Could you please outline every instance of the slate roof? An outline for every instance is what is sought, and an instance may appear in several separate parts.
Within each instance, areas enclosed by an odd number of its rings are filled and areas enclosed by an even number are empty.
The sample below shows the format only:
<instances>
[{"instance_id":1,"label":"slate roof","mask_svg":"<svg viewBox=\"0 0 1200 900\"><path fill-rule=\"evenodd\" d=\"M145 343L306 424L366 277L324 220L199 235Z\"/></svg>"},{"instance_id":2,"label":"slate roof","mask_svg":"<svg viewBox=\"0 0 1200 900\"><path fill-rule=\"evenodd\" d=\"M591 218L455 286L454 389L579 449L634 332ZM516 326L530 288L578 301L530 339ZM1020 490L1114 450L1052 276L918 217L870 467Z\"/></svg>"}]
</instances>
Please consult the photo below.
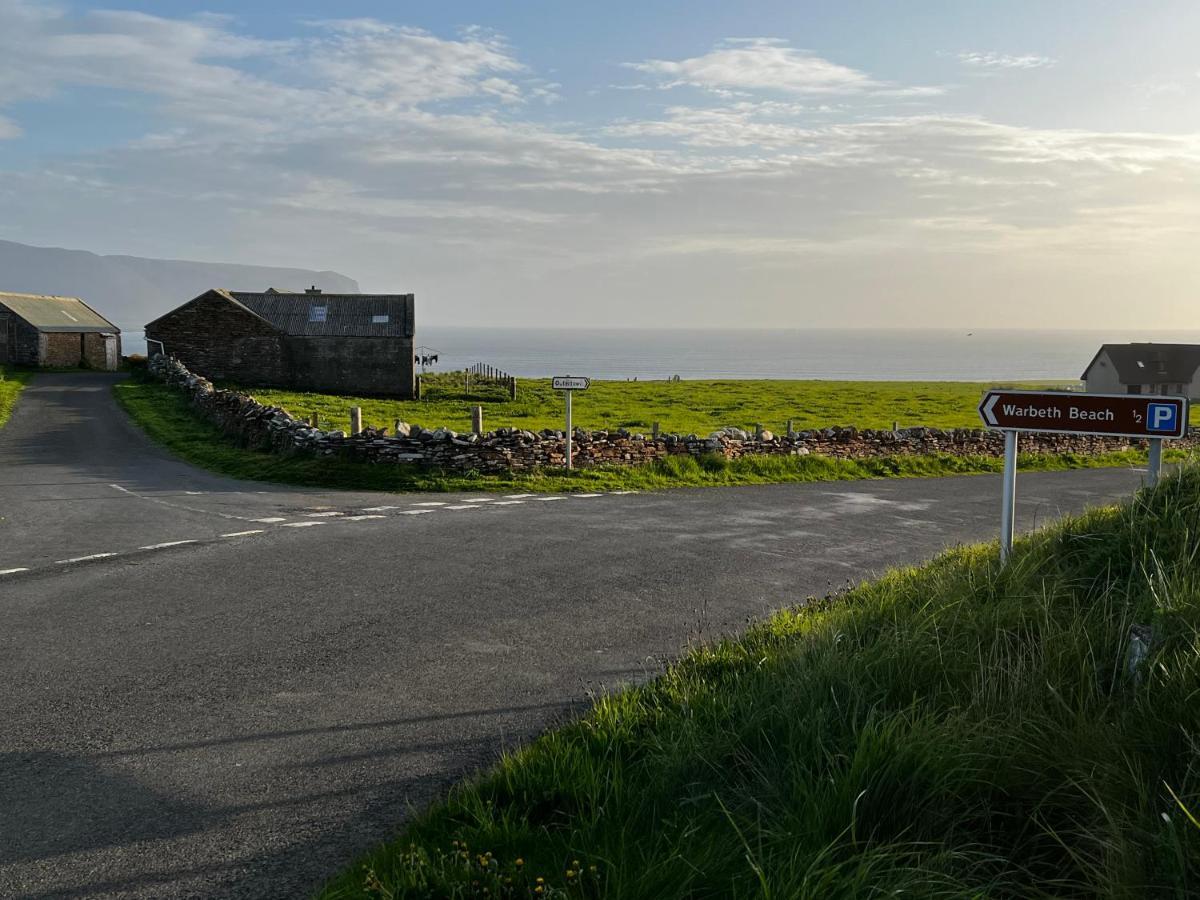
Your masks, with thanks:
<instances>
[{"instance_id":1,"label":"slate roof","mask_svg":"<svg viewBox=\"0 0 1200 900\"><path fill-rule=\"evenodd\" d=\"M298 336L342 336L413 337L414 294L369 294L291 293L270 289L264 292L221 291L286 334ZM312 309L324 307L323 321Z\"/></svg>"},{"instance_id":2,"label":"slate roof","mask_svg":"<svg viewBox=\"0 0 1200 900\"><path fill-rule=\"evenodd\" d=\"M1083 373L1084 380L1101 355L1106 353L1111 360L1122 384L1143 384L1169 382L1178 383L1190 383L1200 365L1200 345L1184 344L1129 343L1129 344L1104 344Z\"/></svg>"},{"instance_id":3,"label":"slate roof","mask_svg":"<svg viewBox=\"0 0 1200 900\"><path fill-rule=\"evenodd\" d=\"M104 318L79 298L69 297L0 292L0 307L4 307L39 331L77 333L94 332L120 334L120 329Z\"/></svg>"}]
</instances>

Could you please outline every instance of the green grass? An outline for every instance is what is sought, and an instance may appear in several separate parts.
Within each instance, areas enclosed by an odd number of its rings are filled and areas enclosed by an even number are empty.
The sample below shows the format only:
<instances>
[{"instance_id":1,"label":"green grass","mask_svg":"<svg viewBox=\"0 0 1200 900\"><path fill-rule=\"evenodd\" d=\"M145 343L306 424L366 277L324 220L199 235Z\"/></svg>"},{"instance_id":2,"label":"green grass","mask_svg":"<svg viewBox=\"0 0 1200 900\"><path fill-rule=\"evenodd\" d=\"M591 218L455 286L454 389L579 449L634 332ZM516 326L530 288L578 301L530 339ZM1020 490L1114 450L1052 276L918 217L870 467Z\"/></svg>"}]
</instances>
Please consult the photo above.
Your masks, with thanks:
<instances>
[{"instance_id":1,"label":"green grass","mask_svg":"<svg viewBox=\"0 0 1200 900\"><path fill-rule=\"evenodd\" d=\"M1000 569L995 544L954 550L921 567L902 569L836 597L787 609L738 638L695 649L654 682L600 697L587 715L516 750L409 823L394 842L374 851L327 886L321 898L603 897L666 900L733 898L1185 898L1200 896L1200 508L1200 469L1190 467L1121 507L1094 511L1018 542L1011 564ZM1130 671L1130 626L1154 627L1149 659Z\"/></svg>"},{"instance_id":2,"label":"green grass","mask_svg":"<svg viewBox=\"0 0 1200 900\"><path fill-rule=\"evenodd\" d=\"M31 377L31 373L24 370L17 370L0 366L0 426L3 426L10 416L20 393Z\"/></svg>"},{"instance_id":3,"label":"green grass","mask_svg":"<svg viewBox=\"0 0 1200 900\"><path fill-rule=\"evenodd\" d=\"M588 429L627 429L648 432L657 420L665 432L708 434L726 425L752 429L758 423L780 433L791 418L799 430L837 425L890 429L895 421L902 426L979 427L977 408L982 394L991 384L954 382L752 381L652 381L648 382L598 381L575 397L573 415L576 426ZM278 406L304 418L317 411L322 428L348 430L350 406L361 406L365 425L391 428L397 419L429 427L445 426L460 431L469 430L471 406L483 405L485 428L516 427L530 430L563 429L565 413L561 395L551 389L549 380L520 380L517 401L510 401L502 390L487 387L464 396L461 376L430 376L423 401L400 401L261 389L245 389L265 404Z\"/></svg>"},{"instance_id":4,"label":"green grass","mask_svg":"<svg viewBox=\"0 0 1200 900\"><path fill-rule=\"evenodd\" d=\"M580 469L570 474L557 470L524 475L490 476L445 473L408 466L372 465L332 459L285 458L240 447L195 415L180 394L162 384L135 377L114 386L118 402L151 437L191 463L234 477L325 488L394 491L525 491L646 490L671 487L736 485L986 473L1000 471L1003 461L990 457L960 457L949 455L886 458L860 461L837 460L819 456L751 457L730 461L718 456L700 458L676 457L647 466ZM1055 455L1022 455L1021 467L1031 470L1143 465L1145 453L1131 451L1097 456ZM1169 450L1164 457L1172 461L1182 456Z\"/></svg>"}]
</instances>

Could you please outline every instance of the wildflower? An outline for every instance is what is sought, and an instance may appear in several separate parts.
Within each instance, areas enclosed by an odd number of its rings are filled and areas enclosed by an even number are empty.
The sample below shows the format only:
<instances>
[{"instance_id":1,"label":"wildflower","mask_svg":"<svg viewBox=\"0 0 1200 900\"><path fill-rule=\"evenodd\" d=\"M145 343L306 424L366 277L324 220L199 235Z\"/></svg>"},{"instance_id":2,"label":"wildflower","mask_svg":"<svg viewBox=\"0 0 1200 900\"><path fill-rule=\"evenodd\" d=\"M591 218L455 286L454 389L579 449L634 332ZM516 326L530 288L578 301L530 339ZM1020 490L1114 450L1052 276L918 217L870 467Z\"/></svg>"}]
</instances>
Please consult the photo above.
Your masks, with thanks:
<instances>
[{"instance_id":1,"label":"wildflower","mask_svg":"<svg viewBox=\"0 0 1200 900\"><path fill-rule=\"evenodd\" d=\"M523 866L524 862L523 858L518 857L515 862L515 865L519 867Z\"/></svg>"}]
</instances>

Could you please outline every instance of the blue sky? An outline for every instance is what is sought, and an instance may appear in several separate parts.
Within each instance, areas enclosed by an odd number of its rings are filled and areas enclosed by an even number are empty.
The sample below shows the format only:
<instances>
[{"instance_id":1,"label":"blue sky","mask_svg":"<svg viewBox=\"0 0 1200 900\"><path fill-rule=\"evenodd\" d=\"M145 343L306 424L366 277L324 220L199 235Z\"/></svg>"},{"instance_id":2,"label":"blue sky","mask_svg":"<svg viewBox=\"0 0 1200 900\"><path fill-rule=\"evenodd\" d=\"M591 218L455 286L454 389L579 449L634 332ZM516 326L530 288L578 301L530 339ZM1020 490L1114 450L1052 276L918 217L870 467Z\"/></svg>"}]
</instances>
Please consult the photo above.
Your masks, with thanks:
<instances>
[{"instance_id":1,"label":"blue sky","mask_svg":"<svg viewBox=\"0 0 1200 900\"><path fill-rule=\"evenodd\" d=\"M427 323L835 326L1192 326L1200 271L1200 5L1193 2L629 3L80 3L0 1L0 238L105 252L338 269L371 289L417 291Z\"/></svg>"}]
</instances>

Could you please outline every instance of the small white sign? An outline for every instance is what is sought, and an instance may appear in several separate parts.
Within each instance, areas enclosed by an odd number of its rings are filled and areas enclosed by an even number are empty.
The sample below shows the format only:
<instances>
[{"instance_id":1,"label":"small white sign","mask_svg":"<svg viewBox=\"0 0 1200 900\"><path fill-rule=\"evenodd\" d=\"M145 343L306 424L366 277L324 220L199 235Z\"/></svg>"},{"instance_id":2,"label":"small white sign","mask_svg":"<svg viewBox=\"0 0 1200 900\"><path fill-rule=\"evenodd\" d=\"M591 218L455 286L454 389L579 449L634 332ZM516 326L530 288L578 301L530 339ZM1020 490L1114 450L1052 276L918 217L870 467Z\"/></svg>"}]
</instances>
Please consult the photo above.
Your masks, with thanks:
<instances>
[{"instance_id":1,"label":"small white sign","mask_svg":"<svg viewBox=\"0 0 1200 900\"><path fill-rule=\"evenodd\" d=\"M570 391L587 390L590 386L590 379L586 377L566 376L557 376L552 379L552 386L554 390Z\"/></svg>"}]
</instances>

